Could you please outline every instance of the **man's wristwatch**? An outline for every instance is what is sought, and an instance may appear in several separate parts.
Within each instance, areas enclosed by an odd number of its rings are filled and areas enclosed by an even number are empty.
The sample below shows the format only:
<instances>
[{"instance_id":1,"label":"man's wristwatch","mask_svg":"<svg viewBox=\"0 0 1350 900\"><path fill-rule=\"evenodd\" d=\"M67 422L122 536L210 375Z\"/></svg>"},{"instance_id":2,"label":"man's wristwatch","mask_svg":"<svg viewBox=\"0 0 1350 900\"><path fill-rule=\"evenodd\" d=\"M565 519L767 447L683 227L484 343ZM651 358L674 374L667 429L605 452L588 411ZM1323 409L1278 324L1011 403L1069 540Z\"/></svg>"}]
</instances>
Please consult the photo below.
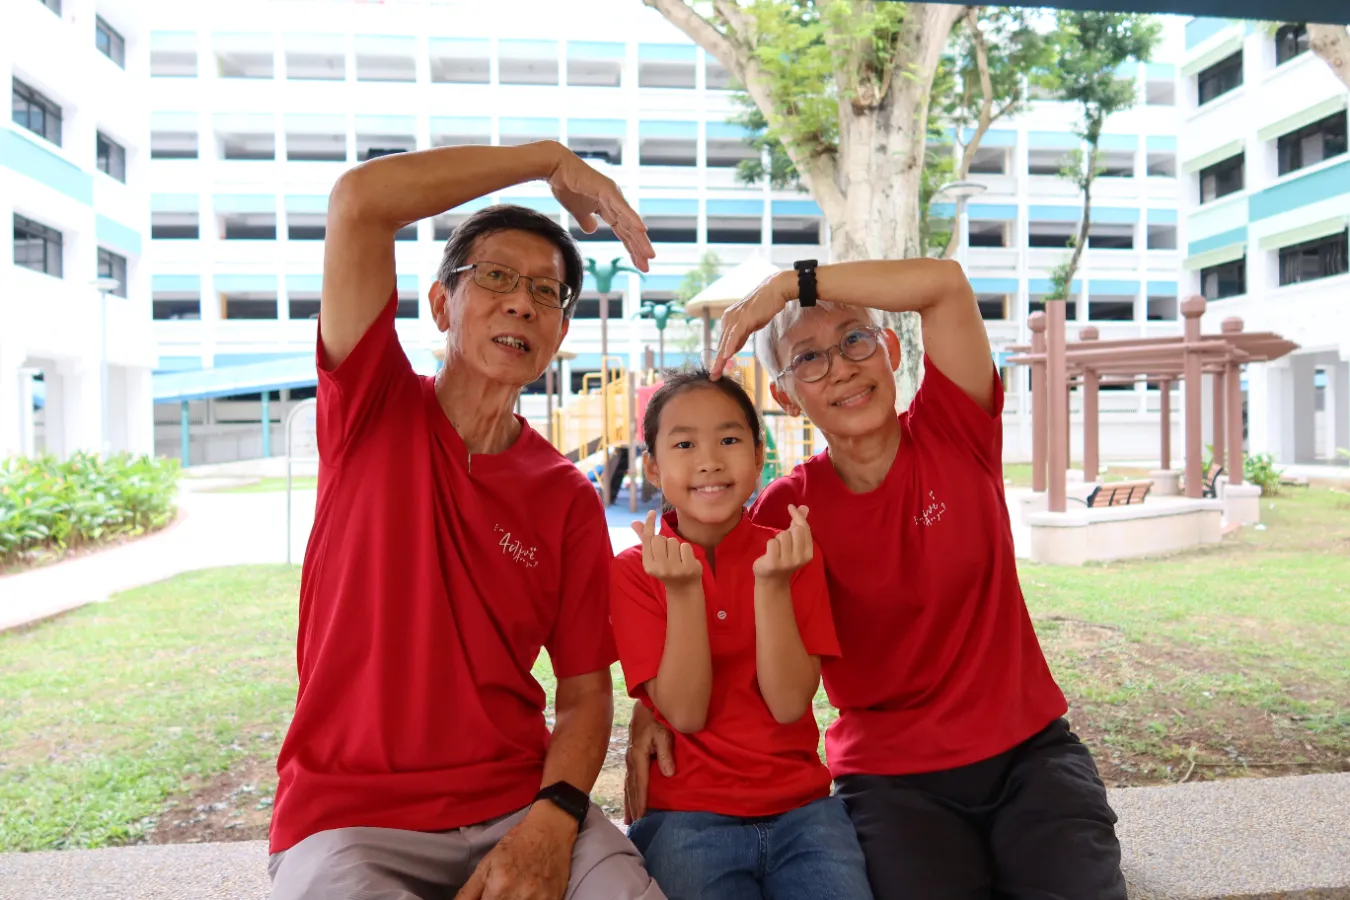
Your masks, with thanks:
<instances>
[{"instance_id":1,"label":"man's wristwatch","mask_svg":"<svg viewBox=\"0 0 1350 900\"><path fill-rule=\"evenodd\" d=\"M591 803L589 796L584 792L572 785L564 781L559 781L542 788L535 797L535 801L546 800L563 810L577 820L578 828L582 826L589 812Z\"/></svg>"},{"instance_id":2,"label":"man's wristwatch","mask_svg":"<svg viewBox=\"0 0 1350 900\"><path fill-rule=\"evenodd\" d=\"M793 266L798 275L799 304L802 308L815 307L817 300L816 269L817 261L813 259L796 261Z\"/></svg>"}]
</instances>

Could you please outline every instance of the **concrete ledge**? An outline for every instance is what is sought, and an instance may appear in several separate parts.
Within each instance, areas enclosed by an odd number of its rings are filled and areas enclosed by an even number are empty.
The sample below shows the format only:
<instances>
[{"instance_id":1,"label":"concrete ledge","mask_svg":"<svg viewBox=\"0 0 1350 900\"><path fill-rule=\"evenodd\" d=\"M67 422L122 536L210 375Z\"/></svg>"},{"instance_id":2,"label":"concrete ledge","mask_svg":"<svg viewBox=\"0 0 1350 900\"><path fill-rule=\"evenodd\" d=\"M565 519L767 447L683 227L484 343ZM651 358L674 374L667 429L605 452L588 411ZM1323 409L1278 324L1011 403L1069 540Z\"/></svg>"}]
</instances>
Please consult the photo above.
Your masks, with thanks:
<instances>
[{"instance_id":1,"label":"concrete ledge","mask_svg":"<svg viewBox=\"0 0 1350 900\"><path fill-rule=\"evenodd\" d=\"M1030 530L1031 558L1036 562L1054 565L1082 565L1087 562L1112 560L1168 553L1220 541L1223 501L1164 498L1129 506L1071 509L1063 513L1027 512L1023 518Z\"/></svg>"},{"instance_id":2,"label":"concrete ledge","mask_svg":"<svg viewBox=\"0 0 1350 900\"><path fill-rule=\"evenodd\" d=\"M1350 834L1345 811L1350 808L1350 774L1264 779L1243 779L1168 787L1115 790L1109 796L1118 814L1130 900L1350 900ZM0 900L264 900L268 894L266 843L254 842L141 846L103 850L0 854Z\"/></svg>"},{"instance_id":3,"label":"concrete ledge","mask_svg":"<svg viewBox=\"0 0 1350 900\"><path fill-rule=\"evenodd\" d=\"M1254 525L1260 522L1260 505L1261 489L1258 485L1242 484L1227 484L1224 489L1223 497L1225 522L1229 524L1244 525Z\"/></svg>"}]
</instances>

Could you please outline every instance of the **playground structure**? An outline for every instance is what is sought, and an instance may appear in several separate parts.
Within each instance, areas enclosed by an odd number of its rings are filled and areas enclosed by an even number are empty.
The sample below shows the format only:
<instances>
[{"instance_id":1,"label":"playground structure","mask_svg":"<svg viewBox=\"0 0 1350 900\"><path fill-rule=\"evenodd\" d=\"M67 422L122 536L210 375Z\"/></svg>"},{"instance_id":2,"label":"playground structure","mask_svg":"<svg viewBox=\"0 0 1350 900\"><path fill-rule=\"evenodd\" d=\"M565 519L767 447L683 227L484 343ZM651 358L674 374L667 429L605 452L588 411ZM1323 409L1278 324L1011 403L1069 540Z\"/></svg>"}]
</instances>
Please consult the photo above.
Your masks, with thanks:
<instances>
[{"instance_id":1,"label":"playground structure","mask_svg":"<svg viewBox=\"0 0 1350 900\"><path fill-rule=\"evenodd\" d=\"M1297 349L1297 345L1272 332L1244 332L1241 318L1225 318L1219 334L1201 334L1201 320L1207 305L1203 297L1193 295L1180 305L1185 327L1182 336L1101 341L1095 328L1083 328L1076 343L1050 342L1048 331L1056 325L1044 312L1031 315L1032 345L1016 347L1008 362L1032 367L1033 492L1026 505L1025 520L1031 531L1031 557L1038 562L1072 564L1172 551L1219 540L1223 528L1258 523L1260 487L1243 484L1243 423L1242 366L1276 360ZM1100 475L1098 399L1101 385L1131 385L1141 380L1159 382L1162 426L1158 469L1150 473L1151 480L1098 504ZM1082 392L1083 432L1081 496L1069 494L1069 395L1076 386ZM1183 470L1171 469L1171 384L1179 379L1184 385ZM1211 378L1213 415L1212 473L1206 475L1202 461L1203 378Z\"/></svg>"}]
</instances>

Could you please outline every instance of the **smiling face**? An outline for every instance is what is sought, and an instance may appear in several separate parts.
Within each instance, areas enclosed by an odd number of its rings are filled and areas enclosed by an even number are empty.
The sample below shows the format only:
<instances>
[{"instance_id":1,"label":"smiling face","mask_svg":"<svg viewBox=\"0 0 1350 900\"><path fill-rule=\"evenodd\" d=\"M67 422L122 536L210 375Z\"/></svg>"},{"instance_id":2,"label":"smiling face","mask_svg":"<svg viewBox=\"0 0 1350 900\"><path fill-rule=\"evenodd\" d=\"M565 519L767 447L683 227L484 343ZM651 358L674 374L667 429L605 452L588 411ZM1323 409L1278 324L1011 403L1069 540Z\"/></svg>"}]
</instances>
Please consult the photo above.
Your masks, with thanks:
<instances>
[{"instance_id":1,"label":"smiling face","mask_svg":"<svg viewBox=\"0 0 1350 900\"><path fill-rule=\"evenodd\" d=\"M865 312L852 307L842 306L836 308L807 310L779 341L775 351L783 370L802 353L828 351L831 358L827 374L818 381L806 383L785 370L773 386L774 397L791 414L805 414L824 434L850 438L862 437L888 426L895 416L896 389L892 375L900 361L899 342L894 332L884 329L875 353L860 361L850 360L838 351L840 342L858 330L873 327Z\"/></svg>"},{"instance_id":2,"label":"smiling face","mask_svg":"<svg viewBox=\"0 0 1350 900\"><path fill-rule=\"evenodd\" d=\"M657 433L647 438L650 451L644 456L648 479L659 485L668 503L677 511L682 535L695 543L715 542L739 521L744 504L754 492L763 462L763 448L757 445L744 409L723 390L711 386L688 388L669 398L661 408Z\"/></svg>"},{"instance_id":3,"label":"smiling face","mask_svg":"<svg viewBox=\"0 0 1350 900\"><path fill-rule=\"evenodd\" d=\"M446 366L468 371L490 382L519 387L536 380L550 364L570 325L563 310L535 303L524 276L509 293L499 293L477 284L473 269L458 274L453 290L448 292L439 282L433 285L429 297L438 327L447 334ZM558 247L542 236L522 230L489 233L477 239L465 263L494 263L512 268L524 275L565 280L564 258Z\"/></svg>"}]
</instances>

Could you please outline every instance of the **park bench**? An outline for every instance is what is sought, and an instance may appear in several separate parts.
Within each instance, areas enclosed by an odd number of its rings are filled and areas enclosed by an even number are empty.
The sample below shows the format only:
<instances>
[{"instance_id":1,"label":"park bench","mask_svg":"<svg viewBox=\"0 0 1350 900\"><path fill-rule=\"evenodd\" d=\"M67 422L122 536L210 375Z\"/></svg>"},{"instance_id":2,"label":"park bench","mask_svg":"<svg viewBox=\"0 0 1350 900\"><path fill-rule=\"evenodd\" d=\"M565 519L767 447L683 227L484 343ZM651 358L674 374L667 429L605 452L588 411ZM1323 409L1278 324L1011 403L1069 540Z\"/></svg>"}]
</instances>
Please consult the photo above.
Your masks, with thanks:
<instances>
[{"instance_id":1,"label":"park bench","mask_svg":"<svg viewBox=\"0 0 1350 900\"><path fill-rule=\"evenodd\" d=\"M1202 497L1207 498L1217 498L1217 478L1226 472L1223 466L1217 466L1211 461L1205 468L1202 475Z\"/></svg>"},{"instance_id":2,"label":"park bench","mask_svg":"<svg viewBox=\"0 0 1350 900\"><path fill-rule=\"evenodd\" d=\"M1345 828L1345 809L1350 808L1350 773L1293 777L1232 779L1223 781L1111 790L1108 798L1121 819L1117 825L1131 900L1350 900L1350 829ZM161 900L264 900L268 893L266 841L135 846L105 849L0 854L0 898L21 897L25 900Z\"/></svg>"},{"instance_id":3,"label":"park bench","mask_svg":"<svg viewBox=\"0 0 1350 900\"><path fill-rule=\"evenodd\" d=\"M1142 481L1125 481L1100 484L1091 491L1083 502L1089 508L1099 508L1139 504L1143 503L1153 484L1151 480Z\"/></svg>"}]
</instances>

